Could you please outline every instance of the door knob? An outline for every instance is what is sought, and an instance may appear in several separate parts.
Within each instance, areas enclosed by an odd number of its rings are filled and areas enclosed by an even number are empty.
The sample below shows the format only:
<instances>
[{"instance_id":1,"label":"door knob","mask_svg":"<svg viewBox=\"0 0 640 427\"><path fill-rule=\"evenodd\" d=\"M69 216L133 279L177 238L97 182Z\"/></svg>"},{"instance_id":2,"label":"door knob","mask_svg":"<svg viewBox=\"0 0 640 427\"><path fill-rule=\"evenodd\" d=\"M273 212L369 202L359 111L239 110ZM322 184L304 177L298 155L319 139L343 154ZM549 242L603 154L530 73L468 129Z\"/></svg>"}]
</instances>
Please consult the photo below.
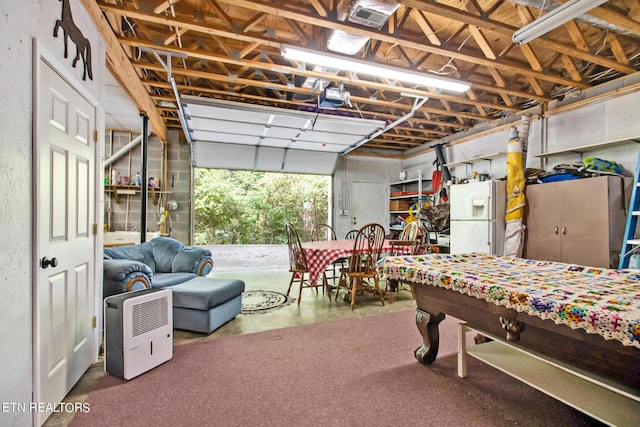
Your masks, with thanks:
<instances>
[{"instance_id":1,"label":"door knob","mask_svg":"<svg viewBox=\"0 0 640 427\"><path fill-rule=\"evenodd\" d=\"M49 260L47 257L43 257L41 261L41 267L46 269L47 268L50 266L54 267L54 268L58 265L58 261L55 257Z\"/></svg>"}]
</instances>

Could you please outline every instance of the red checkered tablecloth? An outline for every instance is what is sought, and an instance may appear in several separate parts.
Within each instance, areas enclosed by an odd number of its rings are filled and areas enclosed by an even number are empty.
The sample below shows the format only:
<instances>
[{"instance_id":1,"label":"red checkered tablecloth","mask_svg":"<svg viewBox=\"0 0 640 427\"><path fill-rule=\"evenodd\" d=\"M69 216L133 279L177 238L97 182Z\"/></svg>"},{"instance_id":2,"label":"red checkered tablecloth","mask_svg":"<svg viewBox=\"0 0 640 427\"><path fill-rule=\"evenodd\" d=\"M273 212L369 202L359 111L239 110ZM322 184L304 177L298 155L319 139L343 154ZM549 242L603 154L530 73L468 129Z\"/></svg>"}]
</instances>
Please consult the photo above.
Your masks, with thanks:
<instances>
[{"instance_id":1,"label":"red checkered tablecloth","mask_svg":"<svg viewBox=\"0 0 640 427\"><path fill-rule=\"evenodd\" d=\"M350 257L353 252L354 240L334 240L330 241L324 241L304 242L302 245L306 257L309 270L309 276L311 283L315 283L321 275L329 266L332 262L342 257ZM383 245L382 252L388 252L390 248L389 240L385 240Z\"/></svg>"}]
</instances>

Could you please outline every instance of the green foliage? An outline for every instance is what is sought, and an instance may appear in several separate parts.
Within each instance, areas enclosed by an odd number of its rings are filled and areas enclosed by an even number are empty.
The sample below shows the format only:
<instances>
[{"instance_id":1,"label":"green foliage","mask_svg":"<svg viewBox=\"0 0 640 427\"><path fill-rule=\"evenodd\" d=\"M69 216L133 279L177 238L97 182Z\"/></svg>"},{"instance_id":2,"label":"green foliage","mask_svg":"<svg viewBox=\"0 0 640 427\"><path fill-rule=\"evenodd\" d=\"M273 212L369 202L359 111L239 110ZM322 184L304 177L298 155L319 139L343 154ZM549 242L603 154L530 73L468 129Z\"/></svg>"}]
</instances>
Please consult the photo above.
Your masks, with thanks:
<instances>
[{"instance_id":1,"label":"green foliage","mask_svg":"<svg viewBox=\"0 0 640 427\"><path fill-rule=\"evenodd\" d=\"M326 223L328 216L328 197L329 177L323 176L210 169L196 169L194 182L195 190L195 245L218 244L286 244L285 222L290 222L295 226L303 240L310 239L312 228L319 223Z\"/></svg>"}]
</instances>

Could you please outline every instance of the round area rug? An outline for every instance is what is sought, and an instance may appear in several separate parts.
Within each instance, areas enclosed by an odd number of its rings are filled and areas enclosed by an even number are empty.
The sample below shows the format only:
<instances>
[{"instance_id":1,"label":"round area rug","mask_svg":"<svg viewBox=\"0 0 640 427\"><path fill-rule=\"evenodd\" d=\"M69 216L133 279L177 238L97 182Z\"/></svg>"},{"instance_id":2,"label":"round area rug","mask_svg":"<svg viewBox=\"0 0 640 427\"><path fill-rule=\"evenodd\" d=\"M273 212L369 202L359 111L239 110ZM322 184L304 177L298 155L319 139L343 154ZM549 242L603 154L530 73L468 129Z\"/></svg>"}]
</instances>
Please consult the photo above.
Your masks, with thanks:
<instances>
[{"instance_id":1,"label":"round area rug","mask_svg":"<svg viewBox=\"0 0 640 427\"><path fill-rule=\"evenodd\" d=\"M295 298L290 298L280 292L256 290L258 291L245 291L242 295L242 314L260 314L269 312L287 305L295 301Z\"/></svg>"}]
</instances>

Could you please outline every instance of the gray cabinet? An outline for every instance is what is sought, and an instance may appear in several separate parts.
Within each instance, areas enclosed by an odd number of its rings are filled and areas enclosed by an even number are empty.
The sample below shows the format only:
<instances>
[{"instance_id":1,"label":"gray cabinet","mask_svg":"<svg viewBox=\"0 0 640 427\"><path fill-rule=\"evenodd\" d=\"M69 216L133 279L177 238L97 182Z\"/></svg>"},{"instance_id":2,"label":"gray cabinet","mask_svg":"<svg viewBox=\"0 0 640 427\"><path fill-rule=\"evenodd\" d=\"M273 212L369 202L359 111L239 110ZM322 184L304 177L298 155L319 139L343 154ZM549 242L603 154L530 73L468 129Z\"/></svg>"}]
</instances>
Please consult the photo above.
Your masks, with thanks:
<instances>
[{"instance_id":1,"label":"gray cabinet","mask_svg":"<svg viewBox=\"0 0 640 427\"><path fill-rule=\"evenodd\" d=\"M526 225L525 258L556 261L604 268L617 266L623 238L631 179L614 176L603 176L598 177L526 186L527 206L525 220Z\"/></svg>"}]
</instances>

